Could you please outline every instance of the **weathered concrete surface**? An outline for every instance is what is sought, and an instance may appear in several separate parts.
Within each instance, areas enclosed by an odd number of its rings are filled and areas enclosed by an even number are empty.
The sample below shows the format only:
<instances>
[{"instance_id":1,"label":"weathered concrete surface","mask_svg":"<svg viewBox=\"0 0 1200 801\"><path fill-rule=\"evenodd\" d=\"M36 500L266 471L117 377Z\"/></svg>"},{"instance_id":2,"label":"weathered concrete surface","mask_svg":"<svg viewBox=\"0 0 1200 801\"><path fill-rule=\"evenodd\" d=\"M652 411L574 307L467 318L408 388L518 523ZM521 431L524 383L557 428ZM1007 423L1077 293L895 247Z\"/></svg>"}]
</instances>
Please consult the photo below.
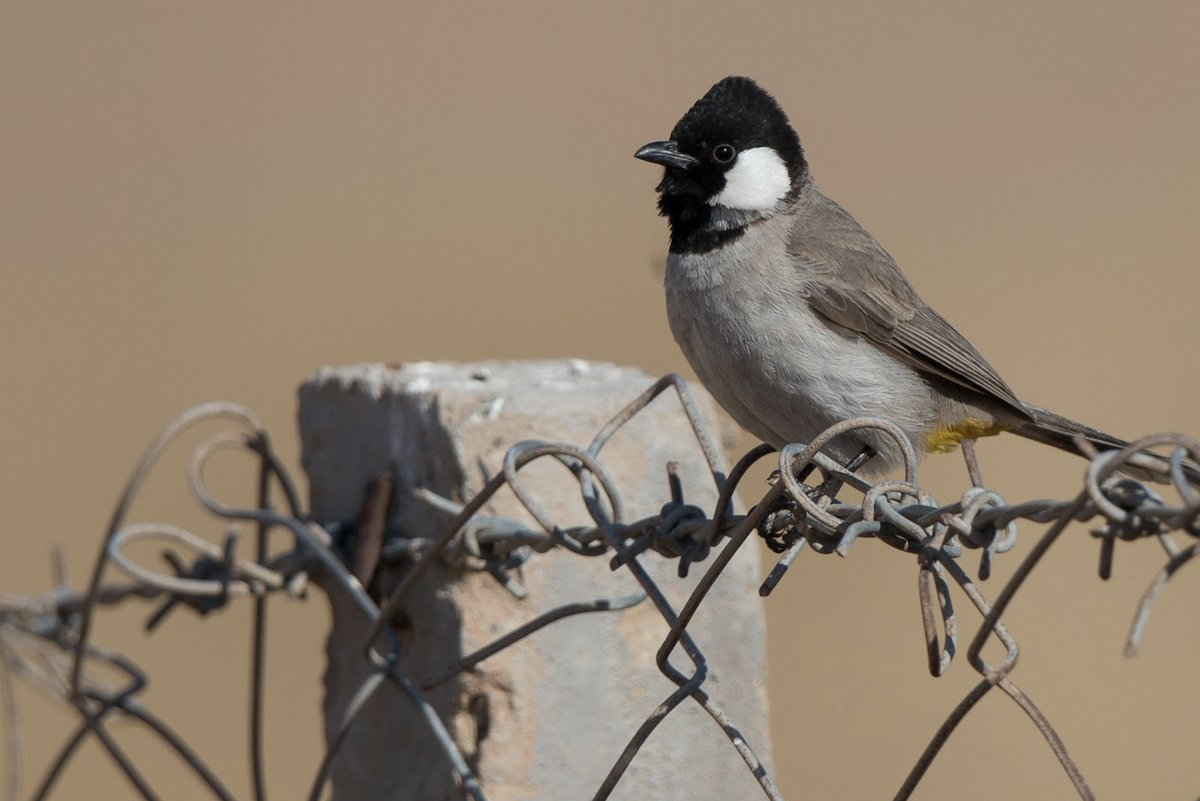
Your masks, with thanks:
<instances>
[{"instance_id":1,"label":"weathered concrete surface","mask_svg":"<svg viewBox=\"0 0 1200 801\"><path fill-rule=\"evenodd\" d=\"M313 512L319 520L353 520L368 480L393 465L399 480L395 508L406 533L434 537L449 519L408 496L419 485L458 500L468 499L501 467L505 451L518 441L536 439L585 446L604 423L652 382L638 370L567 360L525 363L370 365L321 369L300 388L300 426ZM675 688L654 666L654 655L668 628L648 600L632 610L582 615L559 621L429 694L492 801L523 799L589 799L640 724ZM403 671L416 680L561 603L631 594L637 585L627 571L610 572L607 557L587 558L556 550L535 556L522 569L530 597L518 601L486 573L431 569L416 588L402 613ZM690 630L711 665L706 689L730 715L765 763L770 764L765 688L765 626L756 587L762 577L757 546L751 541L725 571ZM460 799L444 758L410 703L391 687L384 687L356 723L339 755L333 778L338 799ZM723 733L695 703L688 700L665 720L636 757L613 798L757 798L762 793ZM601 456L623 495L630 520L656 513L668 496L666 461L681 461L686 499L710 510L716 493L673 391L666 392L607 445ZM368 672L359 650L367 627L361 615L336 587L326 586L333 608L325 702L327 736L333 733L349 699ZM563 526L587 524L576 483L562 467L544 459L521 471L543 505ZM709 562L698 564L687 581L676 577L676 563L650 553L642 559L677 609ZM730 424L717 420L711 400L697 387L695 395L713 436L727 449L734 440ZM511 493L503 489L484 512L528 519ZM675 664L690 671L688 659L678 649Z\"/></svg>"}]
</instances>

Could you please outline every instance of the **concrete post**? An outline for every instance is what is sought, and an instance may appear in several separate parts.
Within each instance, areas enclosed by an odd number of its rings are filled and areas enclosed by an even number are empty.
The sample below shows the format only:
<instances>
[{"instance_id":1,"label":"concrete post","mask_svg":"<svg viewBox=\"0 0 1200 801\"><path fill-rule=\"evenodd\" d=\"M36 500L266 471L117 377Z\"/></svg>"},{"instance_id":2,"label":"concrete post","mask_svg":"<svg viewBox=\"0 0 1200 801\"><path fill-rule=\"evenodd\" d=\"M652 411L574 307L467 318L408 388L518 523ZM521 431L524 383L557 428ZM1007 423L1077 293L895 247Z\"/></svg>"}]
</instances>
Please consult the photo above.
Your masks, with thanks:
<instances>
[{"instance_id":1,"label":"concrete post","mask_svg":"<svg viewBox=\"0 0 1200 801\"><path fill-rule=\"evenodd\" d=\"M354 520L368 479L392 468L397 479L394 513L407 536L436 538L450 518L409 496L412 488L423 487L463 502L500 470L507 448L530 438L585 446L609 418L648 386L651 380L638 370L578 361L467 364L368 365L320 370L300 388L300 427L313 513L321 521ZM492 801L590 799L630 738L654 708L676 688L655 668L654 655L668 628L649 601L627 611L585 614L558 621L428 694ZM559 604L632 594L638 587L627 571L611 572L608 557L588 558L558 549L533 556L521 570L528 597L518 600L487 573L434 566L419 582L396 622L406 647L401 670L417 681ZM762 577L757 547L750 541L724 573L689 629L711 665L705 688L725 709L766 764L770 764L765 687L765 625L756 588ZM410 702L391 687L384 687L358 719L339 753L332 776L337 799L459 799L446 760ZM757 798L762 792L723 733L697 705L688 700L663 722L639 753L612 798ZM669 497L665 464L679 460L686 500L711 511L717 495L673 393L667 392L617 435L601 455L629 507L630 520L654 514ZM325 583L332 607L324 704L327 737L335 731L350 698L370 671L359 652L368 624L335 584ZM575 480L561 466L542 459L520 473L552 516L563 526L588 524ZM678 579L675 563L650 552L643 561L678 609L708 562L693 566L691 578ZM707 394L693 390L710 432L727 451L734 441L729 424L718 421ZM531 520L506 488L485 509L485 513ZM399 576L384 576L384 589L394 588ZM680 651L675 664L689 665Z\"/></svg>"}]
</instances>

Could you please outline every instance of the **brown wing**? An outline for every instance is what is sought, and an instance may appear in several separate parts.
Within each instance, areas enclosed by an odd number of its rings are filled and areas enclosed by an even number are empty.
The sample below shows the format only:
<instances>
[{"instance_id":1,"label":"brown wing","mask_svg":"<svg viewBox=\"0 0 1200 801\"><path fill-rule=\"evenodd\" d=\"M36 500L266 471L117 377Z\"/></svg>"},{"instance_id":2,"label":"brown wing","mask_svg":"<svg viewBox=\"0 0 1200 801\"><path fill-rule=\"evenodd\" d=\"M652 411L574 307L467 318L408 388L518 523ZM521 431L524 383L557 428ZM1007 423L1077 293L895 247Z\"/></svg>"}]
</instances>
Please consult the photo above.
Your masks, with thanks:
<instances>
[{"instance_id":1,"label":"brown wing","mask_svg":"<svg viewBox=\"0 0 1200 801\"><path fill-rule=\"evenodd\" d=\"M886 251L841 207L822 195L797 219L789 248L801 274L800 290L817 312L838 325L865 336L916 369L936 375L993 398L1028 416L1023 404L972 345L943 318L923 302Z\"/></svg>"}]
</instances>

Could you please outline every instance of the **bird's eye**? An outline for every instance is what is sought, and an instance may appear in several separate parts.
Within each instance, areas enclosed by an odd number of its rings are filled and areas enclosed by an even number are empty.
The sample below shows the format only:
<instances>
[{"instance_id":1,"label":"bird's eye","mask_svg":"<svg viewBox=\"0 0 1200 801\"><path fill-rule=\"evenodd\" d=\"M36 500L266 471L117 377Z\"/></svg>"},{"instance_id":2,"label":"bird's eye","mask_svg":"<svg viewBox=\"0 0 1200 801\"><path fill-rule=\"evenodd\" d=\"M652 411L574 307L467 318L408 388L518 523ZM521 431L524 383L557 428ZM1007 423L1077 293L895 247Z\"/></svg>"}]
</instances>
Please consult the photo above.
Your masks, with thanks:
<instances>
[{"instance_id":1,"label":"bird's eye","mask_svg":"<svg viewBox=\"0 0 1200 801\"><path fill-rule=\"evenodd\" d=\"M721 164L728 164L732 162L737 155L737 151L733 146L726 144L722 144L715 147L712 154L715 161Z\"/></svg>"}]
</instances>

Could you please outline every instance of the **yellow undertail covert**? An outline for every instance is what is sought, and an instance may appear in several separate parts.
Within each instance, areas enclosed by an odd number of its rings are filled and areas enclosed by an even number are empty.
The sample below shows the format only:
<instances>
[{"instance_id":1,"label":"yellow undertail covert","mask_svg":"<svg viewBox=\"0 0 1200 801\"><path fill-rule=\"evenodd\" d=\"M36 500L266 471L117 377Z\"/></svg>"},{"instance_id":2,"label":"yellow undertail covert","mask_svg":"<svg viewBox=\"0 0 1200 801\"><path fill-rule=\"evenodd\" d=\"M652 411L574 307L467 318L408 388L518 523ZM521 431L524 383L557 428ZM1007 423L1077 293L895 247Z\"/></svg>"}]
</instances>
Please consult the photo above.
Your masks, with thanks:
<instances>
[{"instance_id":1,"label":"yellow undertail covert","mask_svg":"<svg viewBox=\"0 0 1200 801\"><path fill-rule=\"evenodd\" d=\"M998 435L1010 428L992 421L986 421L975 418L968 418L953 426L937 429L925 437L925 446L927 451L933 453L944 453L957 448L963 439L977 439L981 437Z\"/></svg>"}]
</instances>

